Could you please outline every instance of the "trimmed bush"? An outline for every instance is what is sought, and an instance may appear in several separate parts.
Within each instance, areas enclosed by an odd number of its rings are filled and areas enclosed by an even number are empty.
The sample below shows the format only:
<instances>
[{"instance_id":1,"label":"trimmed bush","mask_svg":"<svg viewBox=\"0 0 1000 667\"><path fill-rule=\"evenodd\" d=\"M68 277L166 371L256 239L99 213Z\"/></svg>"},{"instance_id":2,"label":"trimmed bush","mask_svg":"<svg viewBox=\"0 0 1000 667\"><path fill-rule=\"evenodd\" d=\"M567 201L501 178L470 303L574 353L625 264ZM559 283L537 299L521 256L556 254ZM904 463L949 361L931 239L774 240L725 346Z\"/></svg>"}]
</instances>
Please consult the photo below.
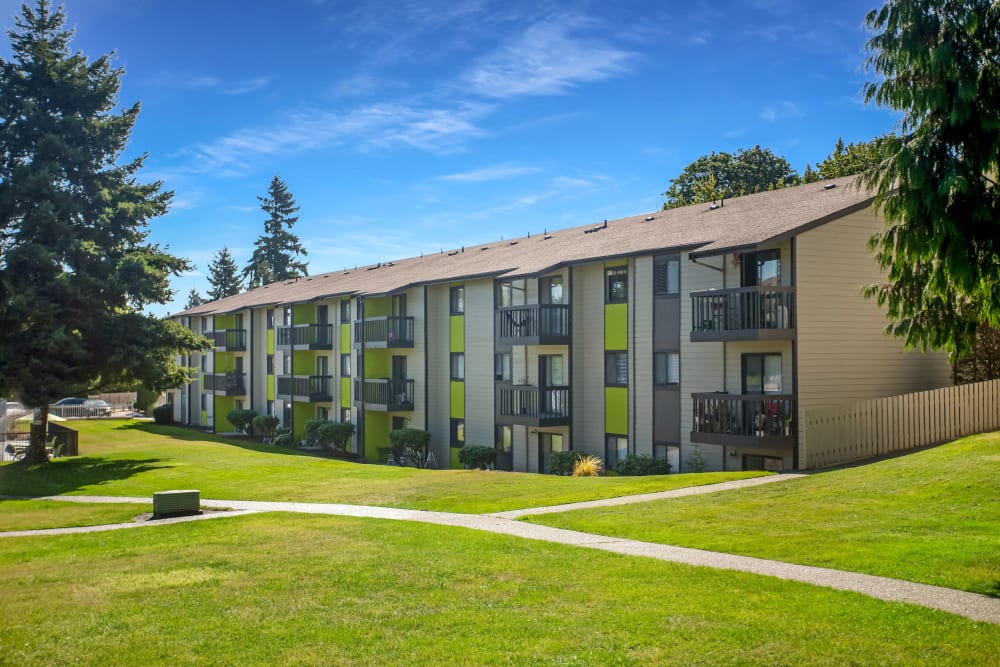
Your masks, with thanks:
<instances>
[{"instance_id":1,"label":"trimmed bush","mask_svg":"<svg viewBox=\"0 0 1000 667\"><path fill-rule=\"evenodd\" d=\"M562 451L560 452L551 452L549 462L549 470L550 474L561 475L571 475L577 461L585 457L585 453L578 451Z\"/></svg>"},{"instance_id":2,"label":"trimmed bush","mask_svg":"<svg viewBox=\"0 0 1000 667\"><path fill-rule=\"evenodd\" d=\"M469 468L485 470L495 463L496 457L496 451L494 448L471 445L466 445L459 450L458 455L458 460Z\"/></svg>"},{"instance_id":3,"label":"trimmed bush","mask_svg":"<svg viewBox=\"0 0 1000 667\"><path fill-rule=\"evenodd\" d=\"M174 407L172 403L167 403L153 409L152 413L155 424L169 425L174 423L173 415Z\"/></svg>"},{"instance_id":4,"label":"trimmed bush","mask_svg":"<svg viewBox=\"0 0 1000 667\"><path fill-rule=\"evenodd\" d=\"M272 442L275 446L286 448L290 448L294 445L292 433L291 433L290 429L284 428L276 431Z\"/></svg>"},{"instance_id":5,"label":"trimmed bush","mask_svg":"<svg viewBox=\"0 0 1000 667\"><path fill-rule=\"evenodd\" d=\"M573 468L572 476L577 477L594 476L598 476L601 472L603 468L603 463L601 459L595 456L587 455L576 461Z\"/></svg>"},{"instance_id":6,"label":"trimmed bush","mask_svg":"<svg viewBox=\"0 0 1000 667\"><path fill-rule=\"evenodd\" d=\"M341 452L346 451L347 445L355 430L355 425L348 423L339 423L326 420L315 419L307 422L305 428L306 439L309 443L323 448Z\"/></svg>"},{"instance_id":7,"label":"trimmed bush","mask_svg":"<svg viewBox=\"0 0 1000 667\"><path fill-rule=\"evenodd\" d=\"M614 472L622 476L632 476L661 475L670 473L670 465L667 461L656 459L647 454L634 455L630 454L624 458L619 460L614 467Z\"/></svg>"},{"instance_id":8,"label":"trimmed bush","mask_svg":"<svg viewBox=\"0 0 1000 667\"><path fill-rule=\"evenodd\" d=\"M389 438L397 461L404 455L408 461L413 462L416 467L421 468L426 467L428 447L431 437L430 433L424 430L408 429L398 429L390 431Z\"/></svg>"},{"instance_id":9,"label":"trimmed bush","mask_svg":"<svg viewBox=\"0 0 1000 667\"><path fill-rule=\"evenodd\" d=\"M280 419L276 416L270 415L259 415L254 417L251 423L254 430L261 433L267 443L274 437L276 429L280 423Z\"/></svg>"},{"instance_id":10,"label":"trimmed bush","mask_svg":"<svg viewBox=\"0 0 1000 667\"><path fill-rule=\"evenodd\" d=\"M243 432L252 437L254 433L253 419L258 415L255 410L232 410L225 415L228 422L239 432Z\"/></svg>"}]
</instances>

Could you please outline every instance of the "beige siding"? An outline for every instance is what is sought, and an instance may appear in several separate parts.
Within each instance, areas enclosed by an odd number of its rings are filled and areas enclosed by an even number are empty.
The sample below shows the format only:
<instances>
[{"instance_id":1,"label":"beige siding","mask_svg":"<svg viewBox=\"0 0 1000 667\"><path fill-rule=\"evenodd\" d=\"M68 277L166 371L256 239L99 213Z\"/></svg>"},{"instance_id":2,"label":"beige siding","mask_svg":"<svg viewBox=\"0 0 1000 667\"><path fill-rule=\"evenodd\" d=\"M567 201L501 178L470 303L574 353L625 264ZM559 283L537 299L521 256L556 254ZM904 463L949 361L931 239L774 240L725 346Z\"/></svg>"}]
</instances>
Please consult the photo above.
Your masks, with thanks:
<instances>
[{"instance_id":1,"label":"beige siding","mask_svg":"<svg viewBox=\"0 0 1000 667\"><path fill-rule=\"evenodd\" d=\"M494 328L493 281L485 279L465 282L465 440L468 445L492 446L495 440L494 421Z\"/></svg>"},{"instance_id":2,"label":"beige siding","mask_svg":"<svg viewBox=\"0 0 1000 667\"><path fill-rule=\"evenodd\" d=\"M427 425L425 421L425 408L427 404L427 393L428 387L425 378L425 357L424 353L426 342L425 332L424 299L424 289L420 287L415 287L407 290L407 315L414 316L414 348L407 353L407 377L414 380L414 411L408 415L408 427L427 430ZM437 451L434 457L440 462Z\"/></svg>"},{"instance_id":3,"label":"beige siding","mask_svg":"<svg viewBox=\"0 0 1000 667\"><path fill-rule=\"evenodd\" d=\"M653 261L651 256L637 257L634 262L632 298L629 311L631 330L630 343L630 350L633 361L630 377L630 404L634 417L630 446L635 453L652 455L653 426Z\"/></svg>"},{"instance_id":4,"label":"beige siding","mask_svg":"<svg viewBox=\"0 0 1000 667\"><path fill-rule=\"evenodd\" d=\"M773 340L775 341L746 341L730 342L726 344L725 383L716 389L734 394L742 394L742 355L747 353L770 354L782 354L782 394L793 394L793 354L791 341Z\"/></svg>"},{"instance_id":5,"label":"beige siding","mask_svg":"<svg viewBox=\"0 0 1000 667\"><path fill-rule=\"evenodd\" d=\"M802 415L814 408L947 386L950 382L950 370L945 354L904 350L903 341L883 334L886 323L883 312L874 301L865 299L861 294L862 286L880 279L880 274L866 245L870 236L882 226L869 208L802 234L796 238L796 300L797 304L799 432L801 444L804 437Z\"/></svg>"},{"instance_id":6,"label":"beige siding","mask_svg":"<svg viewBox=\"0 0 1000 667\"><path fill-rule=\"evenodd\" d=\"M252 399L248 395L248 408L255 410L260 414L266 414L267 400L267 381L266 364L267 347L266 308L252 309L253 325L247 340L249 350L246 361ZM249 370L252 365L252 374Z\"/></svg>"},{"instance_id":7,"label":"beige siding","mask_svg":"<svg viewBox=\"0 0 1000 667\"><path fill-rule=\"evenodd\" d=\"M594 263L574 267L572 275L572 338L573 342L571 375L573 382L572 387L573 435L572 449L604 457L604 272L602 263Z\"/></svg>"},{"instance_id":8,"label":"beige siding","mask_svg":"<svg viewBox=\"0 0 1000 667\"><path fill-rule=\"evenodd\" d=\"M427 352L426 397L428 404L428 420L427 429L432 433L431 446L439 467L447 467L450 460L450 377L449 333L450 315L449 286L445 285L435 285L427 287L427 333L426 348Z\"/></svg>"}]
</instances>

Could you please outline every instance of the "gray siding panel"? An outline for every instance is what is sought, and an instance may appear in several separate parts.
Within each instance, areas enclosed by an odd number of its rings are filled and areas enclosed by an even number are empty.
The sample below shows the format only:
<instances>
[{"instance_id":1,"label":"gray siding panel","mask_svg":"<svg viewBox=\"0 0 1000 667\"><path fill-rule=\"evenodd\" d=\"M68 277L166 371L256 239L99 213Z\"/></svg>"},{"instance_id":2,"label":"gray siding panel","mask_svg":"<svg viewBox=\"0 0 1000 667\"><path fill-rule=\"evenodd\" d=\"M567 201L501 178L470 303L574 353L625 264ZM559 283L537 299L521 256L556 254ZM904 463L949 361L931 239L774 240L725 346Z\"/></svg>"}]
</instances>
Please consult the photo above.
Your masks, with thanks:
<instances>
[{"instance_id":1,"label":"gray siding panel","mask_svg":"<svg viewBox=\"0 0 1000 667\"><path fill-rule=\"evenodd\" d=\"M494 416L494 326L493 281L485 279L465 282L465 435L467 444L492 447L495 439Z\"/></svg>"},{"instance_id":2,"label":"gray siding panel","mask_svg":"<svg viewBox=\"0 0 1000 667\"><path fill-rule=\"evenodd\" d=\"M573 449L604 457L604 267L599 262L573 267L573 292L572 296L573 320L573 354L571 375L573 403Z\"/></svg>"}]
</instances>

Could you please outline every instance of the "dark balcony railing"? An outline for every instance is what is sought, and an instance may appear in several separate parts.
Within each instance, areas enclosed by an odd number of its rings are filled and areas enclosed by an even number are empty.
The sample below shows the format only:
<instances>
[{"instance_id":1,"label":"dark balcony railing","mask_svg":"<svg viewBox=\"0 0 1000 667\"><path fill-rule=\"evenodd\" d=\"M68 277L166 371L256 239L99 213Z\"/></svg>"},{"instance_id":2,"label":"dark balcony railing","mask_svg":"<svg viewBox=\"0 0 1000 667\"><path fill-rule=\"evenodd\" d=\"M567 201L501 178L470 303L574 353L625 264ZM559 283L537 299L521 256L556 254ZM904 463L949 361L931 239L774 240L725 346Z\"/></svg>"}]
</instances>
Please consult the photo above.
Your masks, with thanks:
<instances>
[{"instance_id":1,"label":"dark balcony railing","mask_svg":"<svg viewBox=\"0 0 1000 667\"><path fill-rule=\"evenodd\" d=\"M692 441L737 446L787 446L793 443L796 402L793 396L774 394L738 395L722 393L692 393L693 407Z\"/></svg>"},{"instance_id":2,"label":"dark balcony railing","mask_svg":"<svg viewBox=\"0 0 1000 667\"><path fill-rule=\"evenodd\" d=\"M715 290L691 293L692 319L692 340L723 340L791 338L794 327L795 288L784 286L755 286L742 288Z\"/></svg>"},{"instance_id":3,"label":"dark balcony railing","mask_svg":"<svg viewBox=\"0 0 1000 667\"><path fill-rule=\"evenodd\" d=\"M223 330L213 331L214 343L215 348L221 349L227 351L246 351L246 345L245 330L241 329L227 329Z\"/></svg>"},{"instance_id":4,"label":"dark balcony railing","mask_svg":"<svg viewBox=\"0 0 1000 667\"><path fill-rule=\"evenodd\" d=\"M355 322L355 344L365 343L366 345L388 347L413 347L414 341L414 318L407 316L390 316L386 317L367 318L362 322Z\"/></svg>"},{"instance_id":5,"label":"dark balcony railing","mask_svg":"<svg viewBox=\"0 0 1000 667\"><path fill-rule=\"evenodd\" d=\"M333 326L329 324L304 324L292 326L282 326L277 328L276 347L293 347L306 346L310 349L315 350L323 349L327 350L333 348Z\"/></svg>"},{"instance_id":6,"label":"dark balcony railing","mask_svg":"<svg viewBox=\"0 0 1000 667\"><path fill-rule=\"evenodd\" d=\"M332 400L332 376L328 375L320 376L277 376L276 393L281 396L292 397L306 397L309 402L328 402Z\"/></svg>"},{"instance_id":7,"label":"dark balcony railing","mask_svg":"<svg viewBox=\"0 0 1000 667\"><path fill-rule=\"evenodd\" d=\"M367 407L389 411L413 411L414 397L414 379L355 379L355 398Z\"/></svg>"},{"instance_id":8,"label":"dark balcony railing","mask_svg":"<svg viewBox=\"0 0 1000 667\"><path fill-rule=\"evenodd\" d=\"M534 304L522 306L502 307L496 310L495 330L499 339L504 342L520 342L524 344L558 344L568 342L570 334L570 305Z\"/></svg>"},{"instance_id":9,"label":"dark balcony railing","mask_svg":"<svg viewBox=\"0 0 1000 667\"><path fill-rule=\"evenodd\" d=\"M227 396L241 396L246 395L245 380L245 373L240 373L233 371L224 373L208 374L203 375L203 386L206 391L210 391L218 393L223 393Z\"/></svg>"},{"instance_id":10,"label":"dark balcony railing","mask_svg":"<svg viewBox=\"0 0 1000 667\"><path fill-rule=\"evenodd\" d=\"M569 423L570 413L570 387L553 387L542 389L532 386L498 386L496 390L497 410L499 422L540 426L563 425Z\"/></svg>"}]
</instances>

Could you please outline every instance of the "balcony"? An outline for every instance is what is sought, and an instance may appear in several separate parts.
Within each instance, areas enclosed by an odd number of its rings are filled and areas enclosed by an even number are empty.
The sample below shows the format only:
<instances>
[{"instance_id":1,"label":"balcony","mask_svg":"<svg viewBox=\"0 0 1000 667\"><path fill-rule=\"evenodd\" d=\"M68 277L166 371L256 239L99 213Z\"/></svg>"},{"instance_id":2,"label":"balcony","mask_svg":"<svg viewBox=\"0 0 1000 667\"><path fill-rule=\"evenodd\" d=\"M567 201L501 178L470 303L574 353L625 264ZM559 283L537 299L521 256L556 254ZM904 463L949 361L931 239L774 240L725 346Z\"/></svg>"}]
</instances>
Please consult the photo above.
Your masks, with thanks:
<instances>
[{"instance_id":1,"label":"balcony","mask_svg":"<svg viewBox=\"0 0 1000 667\"><path fill-rule=\"evenodd\" d=\"M245 396L247 392L245 386L245 373L239 373L235 371L223 373L207 374L203 375L203 387L205 391L212 392L226 396Z\"/></svg>"},{"instance_id":2,"label":"balcony","mask_svg":"<svg viewBox=\"0 0 1000 667\"><path fill-rule=\"evenodd\" d=\"M355 379L355 400L363 405L367 409L389 412L404 411L414 411L414 379Z\"/></svg>"},{"instance_id":3,"label":"balcony","mask_svg":"<svg viewBox=\"0 0 1000 667\"><path fill-rule=\"evenodd\" d=\"M795 291L793 287L779 286L753 287L714 290L691 293L692 321L691 342L708 342L750 340L789 340L795 337L794 320Z\"/></svg>"},{"instance_id":4,"label":"balcony","mask_svg":"<svg viewBox=\"0 0 1000 667\"><path fill-rule=\"evenodd\" d=\"M277 328L275 347L287 349L333 350L333 326L329 324L303 324L292 326L281 326Z\"/></svg>"},{"instance_id":5,"label":"balcony","mask_svg":"<svg viewBox=\"0 0 1000 667\"><path fill-rule=\"evenodd\" d=\"M538 387L517 385L519 386L496 386L497 424L513 424L540 427L569 425L570 421L570 387L553 387L542 389Z\"/></svg>"},{"instance_id":6,"label":"balcony","mask_svg":"<svg viewBox=\"0 0 1000 667\"><path fill-rule=\"evenodd\" d=\"M407 316L389 316L385 317L366 318L363 322L355 322L355 346L363 345L370 348L412 348L414 344L414 318Z\"/></svg>"},{"instance_id":7,"label":"balcony","mask_svg":"<svg viewBox=\"0 0 1000 667\"><path fill-rule=\"evenodd\" d=\"M769 394L741 395L721 393L692 393L693 407L693 429L690 435L692 442L746 448L791 448L794 444L794 421L797 401L790 395Z\"/></svg>"},{"instance_id":8,"label":"balcony","mask_svg":"<svg viewBox=\"0 0 1000 667\"><path fill-rule=\"evenodd\" d=\"M224 330L217 330L212 333L215 349L222 351L246 351L246 332L242 329L226 329Z\"/></svg>"},{"instance_id":9,"label":"balcony","mask_svg":"<svg viewBox=\"0 0 1000 667\"><path fill-rule=\"evenodd\" d=\"M286 400L295 400L312 403L319 402L329 402L333 401L332 388L333 377L328 375L320 376L285 376L277 376L276 395Z\"/></svg>"},{"instance_id":10,"label":"balcony","mask_svg":"<svg viewBox=\"0 0 1000 667\"><path fill-rule=\"evenodd\" d=\"M499 343L518 345L564 345L570 343L570 305L534 304L533 305L502 307L497 309L495 315L495 328Z\"/></svg>"}]
</instances>

